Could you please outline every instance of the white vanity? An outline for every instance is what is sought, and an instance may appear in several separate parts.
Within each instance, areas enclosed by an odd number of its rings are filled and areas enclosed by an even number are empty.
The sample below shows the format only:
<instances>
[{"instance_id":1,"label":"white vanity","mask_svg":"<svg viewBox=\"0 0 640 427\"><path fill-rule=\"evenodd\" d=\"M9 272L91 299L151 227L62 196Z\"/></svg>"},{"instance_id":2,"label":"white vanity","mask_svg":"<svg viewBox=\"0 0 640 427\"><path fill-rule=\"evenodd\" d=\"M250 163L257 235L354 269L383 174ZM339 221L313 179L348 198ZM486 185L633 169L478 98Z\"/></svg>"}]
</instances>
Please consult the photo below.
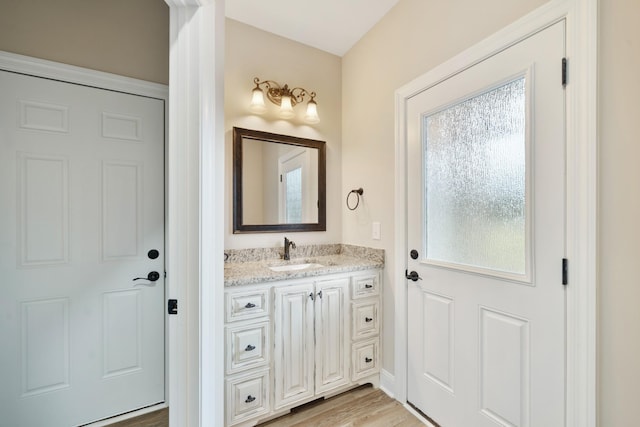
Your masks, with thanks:
<instances>
[{"instance_id":1,"label":"white vanity","mask_svg":"<svg viewBox=\"0 0 640 427\"><path fill-rule=\"evenodd\" d=\"M360 384L371 383L378 387L380 364L379 358L381 313L381 276L384 260L383 251L343 245L323 245L338 249L333 253L295 258L289 261L247 259L241 262L225 263L225 325L226 343L225 392L226 422L228 426L252 426L262 421L287 413L292 408L319 398L334 395Z\"/></svg>"}]
</instances>

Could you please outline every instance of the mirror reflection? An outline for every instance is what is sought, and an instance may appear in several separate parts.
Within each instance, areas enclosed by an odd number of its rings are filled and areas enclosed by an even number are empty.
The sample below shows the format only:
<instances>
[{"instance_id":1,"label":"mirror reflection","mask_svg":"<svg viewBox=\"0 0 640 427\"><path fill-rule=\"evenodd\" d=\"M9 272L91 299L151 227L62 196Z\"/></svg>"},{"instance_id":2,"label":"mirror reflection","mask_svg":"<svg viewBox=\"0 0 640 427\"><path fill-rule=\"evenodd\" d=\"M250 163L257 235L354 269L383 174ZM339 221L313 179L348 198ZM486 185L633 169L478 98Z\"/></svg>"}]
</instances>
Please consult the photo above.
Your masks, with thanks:
<instances>
[{"instance_id":1,"label":"mirror reflection","mask_svg":"<svg viewBox=\"0 0 640 427\"><path fill-rule=\"evenodd\" d=\"M325 231L325 142L239 128L234 128L234 232L317 231Z\"/></svg>"}]
</instances>

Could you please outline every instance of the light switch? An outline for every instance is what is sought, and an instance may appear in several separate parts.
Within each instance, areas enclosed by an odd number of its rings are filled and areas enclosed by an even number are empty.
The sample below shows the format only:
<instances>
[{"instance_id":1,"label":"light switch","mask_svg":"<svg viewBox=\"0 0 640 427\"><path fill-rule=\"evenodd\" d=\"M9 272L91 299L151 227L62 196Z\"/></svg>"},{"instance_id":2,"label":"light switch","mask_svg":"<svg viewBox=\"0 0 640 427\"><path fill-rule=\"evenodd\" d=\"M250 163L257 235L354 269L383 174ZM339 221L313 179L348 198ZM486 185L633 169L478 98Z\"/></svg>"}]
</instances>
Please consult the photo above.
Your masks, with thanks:
<instances>
[{"instance_id":1,"label":"light switch","mask_svg":"<svg viewBox=\"0 0 640 427\"><path fill-rule=\"evenodd\" d=\"M381 227L380 222L373 222L372 225L372 239L379 240L381 239Z\"/></svg>"}]
</instances>

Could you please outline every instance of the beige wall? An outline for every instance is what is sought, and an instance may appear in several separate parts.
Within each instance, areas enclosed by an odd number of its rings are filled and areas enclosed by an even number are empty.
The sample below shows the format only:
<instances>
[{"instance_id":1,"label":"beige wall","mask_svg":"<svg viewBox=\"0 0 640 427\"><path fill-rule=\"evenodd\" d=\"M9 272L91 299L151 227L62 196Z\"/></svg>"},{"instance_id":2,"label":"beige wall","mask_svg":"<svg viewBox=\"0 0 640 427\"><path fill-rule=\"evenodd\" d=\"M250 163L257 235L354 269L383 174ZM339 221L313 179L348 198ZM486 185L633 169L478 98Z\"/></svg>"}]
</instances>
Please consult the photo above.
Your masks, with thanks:
<instances>
[{"instance_id":1,"label":"beige wall","mask_svg":"<svg viewBox=\"0 0 640 427\"><path fill-rule=\"evenodd\" d=\"M0 0L0 50L59 62L164 84L168 84L169 64L169 9L164 0L20 0Z\"/></svg>"},{"instance_id":2,"label":"beige wall","mask_svg":"<svg viewBox=\"0 0 640 427\"><path fill-rule=\"evenodd\" d=\"M341 133L341 58L336 56L229 19L226 19L225 81L225 111L226 167L226 227L225 248L231 249L257 247L281 247L285 235L299 244L335 243L341 241L342 228L341 223L342 142ZM232 234L232 130L233 126L326 141L327 155L327 232L239 234ZM295 107L297 118L283 121L277 117L277 107L266 100L268 111L263 115L254 115L248 109L254 77L258 77L262 80L273 80L281 84L303 87L318 94L316 99L321 120L317 125L307 125L303 121L306 103Z\"/></svg>"},{"instance_id":3,"label":"beige wall","mask_svg":"<svg viewBox=\"0 0 640 427\"><path fill-rule=\"evenodd\" d=\"M637 21L640 16L640 0L600 0L599 105L599 185L599 325L599 427L634 426L640 423L639 385L640 381L640 276L638 270L640 255L640 28Z\"/></svg>"},{"instance_id":4,"label":"beige wall","mask_svg":"<svg viewBox=\"0 0 640 427\"><path fill-rule=\"evenodd\" d=\"M532 0L517 2L505 2L501 0L453 0L444 2L435 0L401 0L380 22L343 57L343 171L342 194L353 188L364 187L364 202L356 211L348 211L343 205L343 243L385 248L387 263L394 258L394 107L394 92L405 84L488 36L542 4L546 0ZM388 267L384 277L383 368L394 373L394 286L404 284L405 280L399 280L404 272L394 272ZM381 240L371 240L372 221L381 222Z\"/></svg>"}]
</instances>

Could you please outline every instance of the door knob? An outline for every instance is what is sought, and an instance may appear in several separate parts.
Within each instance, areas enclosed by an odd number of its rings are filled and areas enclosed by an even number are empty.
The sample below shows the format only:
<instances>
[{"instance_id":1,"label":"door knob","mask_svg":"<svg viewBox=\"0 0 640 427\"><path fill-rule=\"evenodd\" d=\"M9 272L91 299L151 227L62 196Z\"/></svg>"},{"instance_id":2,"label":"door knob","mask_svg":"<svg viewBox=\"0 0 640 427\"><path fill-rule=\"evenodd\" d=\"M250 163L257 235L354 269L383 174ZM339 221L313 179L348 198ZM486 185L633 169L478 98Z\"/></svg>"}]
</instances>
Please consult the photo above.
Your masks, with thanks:
<instances>
[{"instance_id":1,"label":"door knob","mask_svg":"<svg viewBox=\"0 0 640 427\"><path fill-rule=\"evenodd\" d=\"M153 282L159 280L160 276L160 274L156 271L152 271L148 273L147 277L138 277L133 279L133 281L140 280L147 280Z\"/></svg>"},{"instance_id":2,"label":"door knob","mask_svg":"<svg viewBox=\"0 0 640 427\"><path fill-rule=\"evenodd\" d=\"M422 279L416 271L412 271L410 272L405 272L405 274L406 278L411 280L413 281L422 280Z\"/></svg>"}]
</instances>

